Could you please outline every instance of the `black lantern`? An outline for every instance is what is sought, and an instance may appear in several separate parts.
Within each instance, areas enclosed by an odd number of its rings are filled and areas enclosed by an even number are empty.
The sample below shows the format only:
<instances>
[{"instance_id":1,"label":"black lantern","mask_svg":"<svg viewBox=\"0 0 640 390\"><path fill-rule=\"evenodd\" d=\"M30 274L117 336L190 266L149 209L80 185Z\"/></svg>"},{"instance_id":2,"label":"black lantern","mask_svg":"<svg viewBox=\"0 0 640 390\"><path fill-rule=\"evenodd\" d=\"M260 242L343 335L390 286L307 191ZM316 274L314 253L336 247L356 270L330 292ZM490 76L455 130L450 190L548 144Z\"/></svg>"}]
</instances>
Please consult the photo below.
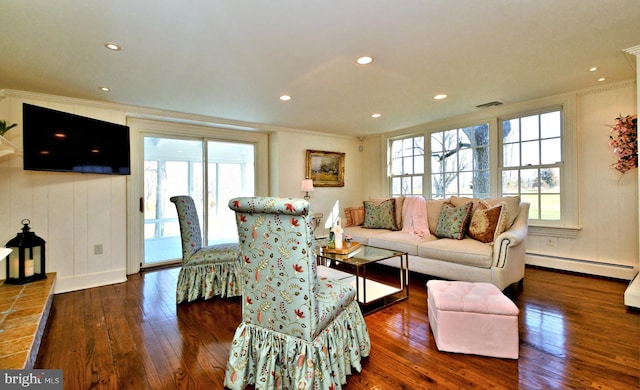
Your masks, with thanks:
<instances>
[{"instance_id":1,"label":"black lantern","mask_svg":"<svg viewBox=\"0 0 640 390\"><path fill-rule=\"evenodd\" d=\"M23 224L22 233L18 233L16 237L7 242L6 247L12 249L11 253L6 258L6 278L5 283L10 284L22 284L46 278L45 265L45 241L31 232L29 227L30 219L25 219L20 222Z\"/></svg>"}]
</instances>

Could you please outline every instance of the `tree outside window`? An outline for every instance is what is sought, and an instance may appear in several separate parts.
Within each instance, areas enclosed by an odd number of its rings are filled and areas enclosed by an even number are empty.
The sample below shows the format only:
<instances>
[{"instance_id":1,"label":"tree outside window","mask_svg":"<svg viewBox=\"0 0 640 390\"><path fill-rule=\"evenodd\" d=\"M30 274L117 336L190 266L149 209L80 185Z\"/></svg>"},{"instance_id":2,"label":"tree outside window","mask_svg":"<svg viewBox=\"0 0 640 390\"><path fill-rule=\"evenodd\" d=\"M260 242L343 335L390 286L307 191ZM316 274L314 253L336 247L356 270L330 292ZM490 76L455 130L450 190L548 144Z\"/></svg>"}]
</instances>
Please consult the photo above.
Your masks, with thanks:
<instances>
[{"instance_id":1,"label":"tree outside window","mask_svg":"<svg viewBox=\"0 0 640 390\"><path fill-rule=\"evenodd\" d=\"M453 196L467 196L479 198L484 198L490 196L489 145L489 125L487 123L468 127L431 133L431 176L432 198L441 199Z\"/></svg>"}]
</instances>

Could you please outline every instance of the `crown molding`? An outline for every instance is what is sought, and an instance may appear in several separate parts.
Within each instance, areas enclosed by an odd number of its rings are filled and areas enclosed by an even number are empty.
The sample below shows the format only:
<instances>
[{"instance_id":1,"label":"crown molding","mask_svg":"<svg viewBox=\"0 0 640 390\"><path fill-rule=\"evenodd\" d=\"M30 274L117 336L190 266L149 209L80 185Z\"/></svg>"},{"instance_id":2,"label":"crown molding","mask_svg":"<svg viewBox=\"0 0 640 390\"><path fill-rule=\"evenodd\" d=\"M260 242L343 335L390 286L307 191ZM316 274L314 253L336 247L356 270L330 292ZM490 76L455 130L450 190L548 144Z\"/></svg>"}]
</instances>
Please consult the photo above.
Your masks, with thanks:
<instances>
[{"instance_id":1,"label":"crown molding","mask_svg":"<svg viewBox=\"0 0 640 390\"><path fill-rule=\"evenodd\" d=\"M630 87L635 87L635 80L627 80L621 82L611 83L595 87L588 88L577 91L576 92L577 95L581 96L599 93L616 89Z\"/></svg>"},{"instance_id":2,"label":"crown molding","mask_svg":"<svg viewBox=\"0 0 640 390\"><path fill-rule=\"evenodd\" d=\"M640 45L638 45L622 50L630 54L638 56L640 55Z\"/></svg>"}]
</instances>

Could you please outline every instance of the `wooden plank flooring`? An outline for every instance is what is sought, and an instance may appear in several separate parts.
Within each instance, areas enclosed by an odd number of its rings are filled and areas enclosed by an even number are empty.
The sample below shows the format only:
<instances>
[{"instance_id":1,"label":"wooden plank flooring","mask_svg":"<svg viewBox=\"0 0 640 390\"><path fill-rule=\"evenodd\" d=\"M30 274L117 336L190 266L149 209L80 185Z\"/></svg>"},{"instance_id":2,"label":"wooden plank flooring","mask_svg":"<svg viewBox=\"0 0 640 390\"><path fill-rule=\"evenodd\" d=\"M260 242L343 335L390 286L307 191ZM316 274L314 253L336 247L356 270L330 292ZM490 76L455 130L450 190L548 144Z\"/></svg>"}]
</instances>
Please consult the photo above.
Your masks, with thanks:
<instances>
[{"instance_id":1,"label":"wooden plank flooring","mask_svg":"<svg viewBox=\"0 0 640 390\"><path fill-rule=\"evenodd\" d=\"M372 342L371 356L363 363L363 371L350 376L344 389L459 389L463 388L530 389L640 389L640 313L623 305L624 282L557 272L528 267L523 288L511 287L504 292L520 307L520 359L514 360L437 352L427 316L425 277L411 274L410 298L365 317ZM65 389L221 389L231 340L241 317L240 298L201 301L175 306L175 291L178 269L173 268L131 275L127 283L56 295L35 367L64 370Z\"/></svg>"}]
</instances>

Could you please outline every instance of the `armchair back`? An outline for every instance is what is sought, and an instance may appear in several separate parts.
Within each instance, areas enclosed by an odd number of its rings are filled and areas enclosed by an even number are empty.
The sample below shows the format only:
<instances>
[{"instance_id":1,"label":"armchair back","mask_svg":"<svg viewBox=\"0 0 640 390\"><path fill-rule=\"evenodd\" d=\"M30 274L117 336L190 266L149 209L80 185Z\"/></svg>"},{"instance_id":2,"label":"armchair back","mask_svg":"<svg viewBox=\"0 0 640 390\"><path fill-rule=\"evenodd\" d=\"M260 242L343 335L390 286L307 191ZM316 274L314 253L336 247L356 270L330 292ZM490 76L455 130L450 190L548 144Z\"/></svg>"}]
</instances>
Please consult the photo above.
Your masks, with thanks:
<instances>
[{"instance_id":1,"label":"armchair back","mask_svg":"<svg viewBox=\"0 0 640 390\"><path fill-rule=\"evenodd\" d=\"M264 197L242 197L233 199L229 203L229 207L236 212L236 218L242 262L243 304L243 321L275 331L311 341L317 334L320 321L316 297L318 282L314 246L312 219L309 215L309 202L303 199Z\"/></svg>"}]
</instances>

